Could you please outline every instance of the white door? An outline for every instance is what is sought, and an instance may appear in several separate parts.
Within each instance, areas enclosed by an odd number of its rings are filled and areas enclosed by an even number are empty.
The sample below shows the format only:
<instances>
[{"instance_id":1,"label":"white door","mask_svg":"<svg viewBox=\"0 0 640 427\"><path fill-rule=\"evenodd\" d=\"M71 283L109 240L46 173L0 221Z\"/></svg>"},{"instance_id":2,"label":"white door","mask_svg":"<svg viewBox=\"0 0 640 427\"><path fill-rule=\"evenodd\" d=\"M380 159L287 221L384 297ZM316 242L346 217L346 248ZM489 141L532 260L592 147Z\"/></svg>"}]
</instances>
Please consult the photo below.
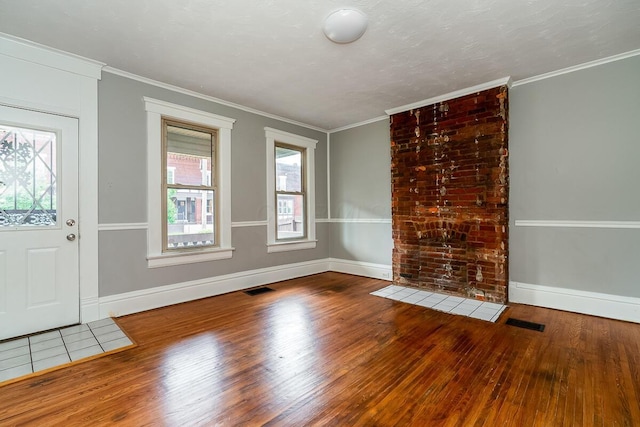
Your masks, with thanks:
<instances>
[{"instance_id":1,"label":"white door","mask_svg":"<svg viewBox=\"0 0 640 427\"><path fill-rule=\"evenodd\" d=\"M78 123L77 119L0 106L0 340L79 322L78 189Z\"/></svg>"}]
</instances>

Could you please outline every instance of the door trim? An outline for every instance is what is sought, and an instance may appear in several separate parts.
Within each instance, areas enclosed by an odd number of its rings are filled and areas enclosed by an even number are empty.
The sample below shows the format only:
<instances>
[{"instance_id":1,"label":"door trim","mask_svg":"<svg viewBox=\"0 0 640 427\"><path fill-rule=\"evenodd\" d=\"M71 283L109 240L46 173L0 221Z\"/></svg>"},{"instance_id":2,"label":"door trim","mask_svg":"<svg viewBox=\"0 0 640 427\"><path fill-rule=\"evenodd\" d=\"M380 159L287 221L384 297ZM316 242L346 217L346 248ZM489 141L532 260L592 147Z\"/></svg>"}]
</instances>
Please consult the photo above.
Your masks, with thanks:
<instances>
[{"instance_id":1,"label":"door trim","mask_svg":"<svg viewBox=\"0 0 640 427\"><path fill-rule=\"evenodd\" d=\"M98 254L98 82L102 76L102 69L105 64L70 54L22 39L0 34L0 58L4 66L3 71L7 78L0 82L0 102L10 107L34 110L50 114L62 115L77 118L79 122L79 174L82 178L79 183L79 219L82 223L79 261L80 271L80 313L81 323L100 319L99 306L97 302L99 293L98 274L99 259Z\"/></svg>"}]
</instances>

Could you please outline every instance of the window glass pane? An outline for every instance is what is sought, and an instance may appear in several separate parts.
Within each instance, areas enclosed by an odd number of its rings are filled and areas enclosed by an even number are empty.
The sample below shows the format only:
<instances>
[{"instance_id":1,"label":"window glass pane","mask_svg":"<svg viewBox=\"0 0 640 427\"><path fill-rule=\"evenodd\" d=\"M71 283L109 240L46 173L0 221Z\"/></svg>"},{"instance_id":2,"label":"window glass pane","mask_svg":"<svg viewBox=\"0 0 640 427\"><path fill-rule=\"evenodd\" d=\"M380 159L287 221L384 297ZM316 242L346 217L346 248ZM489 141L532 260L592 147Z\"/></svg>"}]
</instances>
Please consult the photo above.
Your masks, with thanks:
<instances>
[{"instance_id":1,"label":"window glass pane","mask_svg":"<svg viewBox=\"0 0 640 427\"><path fill-rule=\"evenodd\" d=\"M202 185L206 186L211 185L210 180L212 168L212 160L214 158L214 139L211 133L171 125L167 125L167 183L171 184L192 185Z\"/></svg>"},{"instance_id":2,"label":"window glass pane","mask_svg":"<svg viewBox=\"0 0 640 427\"><path fill-rule=\"evenodd\" d=\"M297 195L277 194L277 240L288 239L302 238L305 236L304 223L304 197L301 195Z\"/></svg>"},{"instance_id":3,"label":"window glass pane","mask_svg":"<svg viewBox=\"0 0 640 427\"><path fill-rule=\"evenodd\" d=\"M167 244L166 249L173 249L191 247L215 245L214 224L215 205L214 191L167 188Z\"/></svg>"},{"instance_id":4,"label":"window glass pane","mask_svg":"<svg viewBox=\"0 0 640 427\"><path fill-rule=\"evenodd\" d=\"M302 151L284 147L276 146L275 150L276 164L276 191L298 192L302 192Z\"/></svg>"},{"instance_id":5,"label":"window glass pane","mask_svg":"<svg viewBox=\"0 0 640 427\"><path fill-rule=\"evenodd\" d=\"M57 209L56 178L56 134L52 132L0 125L0 226L56 226Z\"/></svg>"}]
</instances>

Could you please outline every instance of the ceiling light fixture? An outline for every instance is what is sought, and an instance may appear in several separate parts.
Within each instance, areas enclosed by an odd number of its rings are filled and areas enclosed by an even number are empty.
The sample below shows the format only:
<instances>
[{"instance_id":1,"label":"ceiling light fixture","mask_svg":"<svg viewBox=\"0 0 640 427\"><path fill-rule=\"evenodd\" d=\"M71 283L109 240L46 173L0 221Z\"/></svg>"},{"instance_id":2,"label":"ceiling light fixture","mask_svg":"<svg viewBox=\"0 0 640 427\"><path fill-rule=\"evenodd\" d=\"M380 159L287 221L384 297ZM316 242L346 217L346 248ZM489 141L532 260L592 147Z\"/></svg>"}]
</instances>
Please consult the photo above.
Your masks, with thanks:
<instances>
[{"instance_id":1,"label":"ceiling light fixture","mask_svg":"<svg viewBox=\"0 0 640 427\"><path fill-rule=\"evenodd\" d=\"M359 10L351 9L340 9L330 14L324 21L323 30L328 39L336 43L344 44L353 42L360 38L364 33L367 27L368 20L366 15Z\"/></svg>"}]
</instances>

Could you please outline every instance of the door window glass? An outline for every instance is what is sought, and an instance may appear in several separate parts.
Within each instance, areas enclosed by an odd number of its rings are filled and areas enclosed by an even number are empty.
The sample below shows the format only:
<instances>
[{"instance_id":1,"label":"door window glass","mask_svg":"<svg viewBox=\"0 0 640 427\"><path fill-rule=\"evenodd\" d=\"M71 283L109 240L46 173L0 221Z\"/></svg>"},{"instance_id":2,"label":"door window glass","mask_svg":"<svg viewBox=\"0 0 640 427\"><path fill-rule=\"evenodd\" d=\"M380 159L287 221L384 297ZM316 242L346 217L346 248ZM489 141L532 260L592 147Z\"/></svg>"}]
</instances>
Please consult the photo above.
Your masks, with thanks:
<instances>
[{"instance_id":1,"label":"door window glass","mask_svg":"<svg viewBox=\"0 0 640 427\"><path fill-rule=\"evenodd\" d=\"M55 226L57 217L56 168L57 159L56 146L56 133L52 132L11 126L0 124L0 227L10 227Z\"/></svg>"}]
</instances>

